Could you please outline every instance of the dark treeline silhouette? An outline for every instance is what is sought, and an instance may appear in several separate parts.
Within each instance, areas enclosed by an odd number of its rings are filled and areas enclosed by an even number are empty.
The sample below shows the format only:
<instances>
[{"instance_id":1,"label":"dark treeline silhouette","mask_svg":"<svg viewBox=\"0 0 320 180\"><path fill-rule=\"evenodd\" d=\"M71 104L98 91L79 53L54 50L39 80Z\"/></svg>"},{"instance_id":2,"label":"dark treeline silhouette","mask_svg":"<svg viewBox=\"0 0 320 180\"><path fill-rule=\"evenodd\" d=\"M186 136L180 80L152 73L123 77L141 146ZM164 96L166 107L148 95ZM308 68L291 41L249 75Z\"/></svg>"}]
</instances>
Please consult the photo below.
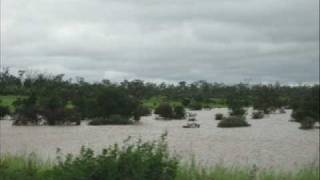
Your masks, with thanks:
<instances>
[{"instance_id":1,"label":"dark treeline silhouette","mask_svg":"<svg viewBox=\"0 0 320 180\"><path fill-rule=\"evenodd\" d=\"M163 83L159 84L147 82L141 80L123 81L119 83L114 83L109 80L103 80L100 82L90 83L79 77L74 80L65 80L63 74L55 75L40 73L35 73L24 71L19 71L18 75L11 74L7 68L0 75L0 95L16 95L21 97L14 103L16 107L16 113L26 117L23 118L37 121L39 113L46 118L49 124L57 124L57 119L68 119L69 121L78 123L79 119L100 117L107 119L112 115L120 115L129 119L133 116L135 120L139 120L141 115L150 113L143 105L143 101L155 97L165 97L165 102L175 101L179 102L185 107L196 110L208 107L213 104L225 103L231 108L231 115L241 115L245 114L244 107L253 106L256 110L265 113L269 113L282 108L292 108L294 111L293 116L298 122L308 117L319 121L319 85L307 86L292 86L276 84L265 85L261 84L251 85L243 83L228 85L221 83L210 83L206 81L197 81L192 83L188 83L183 81L176 84L169 84Z\"/></svg>"}]
</instances>

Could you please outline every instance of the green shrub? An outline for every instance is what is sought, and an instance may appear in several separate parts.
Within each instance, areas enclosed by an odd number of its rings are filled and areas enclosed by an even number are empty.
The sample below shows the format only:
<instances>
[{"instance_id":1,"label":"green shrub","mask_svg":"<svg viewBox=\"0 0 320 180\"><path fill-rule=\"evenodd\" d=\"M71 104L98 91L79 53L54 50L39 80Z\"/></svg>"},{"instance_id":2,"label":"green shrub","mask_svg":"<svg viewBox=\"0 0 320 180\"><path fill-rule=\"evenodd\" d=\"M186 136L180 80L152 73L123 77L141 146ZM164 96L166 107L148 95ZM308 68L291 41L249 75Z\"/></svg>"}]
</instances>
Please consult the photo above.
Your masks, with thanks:
<instances>
[{"instance_id":1,"label":"green shrub","mask_svg":"<svg viewBox=\"0 0 320 180\"><path fill-rule=\"evenodd\" d=\"M125 116L119 115L112 115L107 118L96 118L88 123L90 124L88 125L122 125L131 124L134 122L129 118Z\"/></svg>"},{"instance_id":2,"label":"green shrub","mask_svg":"<svg viewBox=\"0 0 320 180\"><path fill-rule=\"evenodd\" d=\"M202 107L202 103L197 101L192 101L189 105L188 107L192 110L200 110L204 107Z\"/></svg>"},{"instance_id":3,"label":"green shrub","mask_svg":"<svg viewBox=\"0 0 320 180\"><path fill-rule=\"evenodd\" d=\"M189 105L191 101L189 98L183 98L182 101L182 105L185 106L189 106Z\"/></svg>"},{"instance_id":4,"label":"green shrub","mask_svg":"<svg viewBox=\"0 0 320 180\"><path fill-rule=\"evenodd\" d=\"M264 116L264 112L262 111L256 111L252 113L252 118L255 119L262 119Z\"/></svg>"},{"instance_id":5,"label":"green shrub","mask_svg":"<svg viewBox=\"0 0 320 180\"><path fill-rule=\"evenodd\" d=\"M300 129L313 129L315 122L316 122L315 119L314 119L310 117L305 117L305 118L299 121L301 126L300 125Z\"/></svg>"},{"instance_id":6,"label":"green shrub","mask_svg":"<svg viewBox=\"0 0 320 180\"><path fill-rule=\"evenodd\" d=\"M81 114L73 109L68 108L68 109L63 110L66 112L64 112L65 114L65 118L67 122L76 123L76 125L80 125L81 121Z\"/></svg>"},{"instance_id":7,"label":"green shrub","mask_svg":"<svg viewBox=\"0 0 320 180\"><path fill-rule=\"evenodd\" d=\"M241 116L230 116L228 117L227 117L222 120L218 123L218 127L227 127L225 128L232 127L246 127L251 125L246 121L245 117Z\"/></svg>"},{"instance_id":8,"label":"green shrub","mask_svg":"<svg viewBox=\"0 0 320 180\"><path fill-rule=\"evenodd\" d=\"M66 180L74 179L77 180L83 179L90 180L102 180L106 179L111 180L122 180L126 179L135 180L171 180L175 179L178 167L178 159L169 155L167 145L163 138L159 141L142 143L141 140L134 144L126 144L122 147L120 147L116 144L106 149L103 149L101 154L95 154L94 151L89 148L82 147L79 156L73 157L72 155L68 155L64 160L60 160L58 165L55 166L47 175L53 179Z\"/></svg>"},{"instance_id":9,"label":"green shrub","mask_svg":"<svg viewBox=\"0 0 320 180\"><path fill-rule=\"evenodd\" d=\"M152 114L151 109L146 106L139 106L137 110L137 113L141 116L148 116Z\"/></svg>"},{"instance_id":10,"label":"green shrub","mask_svg":"<svg viewBox=\"0 0 320 180\"><path fill-rule=\"evenodd\" d=\"M7 115L11 114L10 113L9 107L0 105L0 119Z\"/></svg>"},{"instance_id":11,"label":"green shrub","mask_svg":"<svg viewBox=\"0 0 320 180\"><path fill-rule=\"evenodd\" d=\"M168 103L161 103L155 110L155 114L157 114L162 117L166 119L171 119L173 117L174 113L172 106Z\"/></svg>"},{"instance_id":12,"label":"green shrub","mask_svg":"<svg viewBox=\"0 0 320 180\"><path fill-rule=\"evenodd\" d=\"M174 107L174 119L185 119L186 115L186 112L184 107L180 105L178 105Z\"/></svg>"},{"instance_id":13,"label":"green shrub","mask_svg":"<svg viewBox=\"0 0 320 180\"><path fill-rule=\"evenodd\" d=\"M222 120L224 117L222 113L217 113L215 116L215 120Z\"/></svg>"}]
</instances>

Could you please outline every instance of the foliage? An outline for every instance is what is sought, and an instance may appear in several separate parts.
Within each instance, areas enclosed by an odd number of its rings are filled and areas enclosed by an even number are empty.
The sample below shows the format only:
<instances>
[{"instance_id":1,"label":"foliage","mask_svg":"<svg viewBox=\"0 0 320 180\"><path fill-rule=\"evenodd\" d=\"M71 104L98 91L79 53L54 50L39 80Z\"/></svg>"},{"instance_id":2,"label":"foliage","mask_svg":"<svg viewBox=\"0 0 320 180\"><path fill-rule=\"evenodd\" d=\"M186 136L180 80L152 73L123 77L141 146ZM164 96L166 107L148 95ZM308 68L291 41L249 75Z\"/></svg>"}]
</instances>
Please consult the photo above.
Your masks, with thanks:
<instances>
[{"instance_id":1,"label":"foliage","mask_svg":"<svg viewBox=\"0 0 320 180\"><path fill-rule=\"evenodd\" d=\"M226 128L231 127L246 127L251 125L246 121L245 117L241 116L229 116L231 117L227 117L220 121L219 120L218 127L222 127Z\"/></svg>"},{"instance_id":2,"label":"foliage","mask_svg":"<svg viewBox=\"0 0 320 180\"><path fill-rule=\"evenodd\" d=\"M318 121L319 123L319 86L315 86L310 89L299 96L300 97L297 96L295 100L292 104L293 112L292 110L292 115L291 115L294 120L300 123L301 123L301 129L308 129L313 128L314 123Z\"/></svg>"},{"instance_id":3,"label":"foliage","mask_svg":"<svg viewBox=\"0 0 320 180\"><path fill-rule=\"evenodd\" d=\"M141 116L147 116L151 115L152 112L151 111L149 108L143 105L139 105L134 113L134 120L139 121Z\"/></svg>"},{"instance_id":4,"label":"foliage","mask_svg":"<svg viewBox=\"0 0 320 180\"><path fill-rule=\"evenodd\" d=\"M175 179L179 161L174 157L170 157L167 146L163 138L159 141L149 142L142 143L141 139L136 144L126 144L122 147L120 147L116 144L106 149L103 149L101 154L96 154L89 148L82 147L79 156L75 157L68 155L64 160L60 160L58 165L54 166L47 174L54 179L66 180L73 179L79 179L95 180L99 179L118 180L124 179L139 180L147 180L151 179L156 180L166 180Z\"/></svg>"},{"instance_id":5,"label":"foliage","mask_svg":"<svg viewBox=\"0 0 320 180\"><path fill-rule=\"evenodd\" d=\"M5 155L0 156L0 180L68 180L72 179L76 180L85 179L109 180L132 179L151 179L155 180L159 179L192 180L246 180L250 179L269 180L317 180L320 178L319 173L319 166L313 165L307 165L304 167L290 171L278 171L274 169L258 169L254 167L228 167L221 164L204 168L197 164L194 160L187 164L183 164L176 158L169 155L165 144L161 145L151 142L144 143L138 142L137 144L121 147L115 145L108 148L100 154L95 154L90 148L82 148L79 156L68 155L65 157L58 156L58 164L51 161L45 161L39 158L34 154L21 156Z\"/></svg>"},{"instance_id":6,"label":"foliage","mask_svg":"<svg viewBox=\"0 0 320 180\"><path fill-rule=\"evenodd\" d=\"M174 107L174 119L185 119L186 115L186 113L185 109L182 105L178 105Z\"/></svg>"},{"instance_id":7,"label":"foliage","mask_svg":"<svg viewBox=\"0 0 320 180\"><path fill-rule=\"evenodd\" d=\"M168 103L162 103L156 108L154 113L165 119L184 119L186 117L186 113L185 108L181 105L177 105L173 107Z\"/></svg>"},{"instance_id":8,"label":"foliage","mask_svg":"<svg viewBox=\"0 0 320 180\"><path fill-rule=\"evenodd\" d=\"M313 128L316 121L312 118L310 117L306 117L300 121L301 127L300 125L300 129L311 129Z\"/></svg>"},{"instance_id":9,"label":"foliage","mask_svg":"<svg viewBox=\"0 0 320 180\"><path fill-rule=\"evenodd\" d=\"M168 103L162 103L156 108L154 113L166 119L171 119L173 117L174 113L172 106Z\"/></svg>"},{"instance_id":10,"label":"foliage","mask_svg":"<svg viewBox=\"0 0 320 180\"><path fill-rule=\"evenodd\" d=\"M15 110L14 103L18 98L24 98L24 96L18 96L8 95L6 96L0 96L0 106L5 106L9 108L10 112L14 113Z\"/></svg>"},{"instance_id":11,"label":"foliage","mask_svg":"<svg viewBox=\"0 0 320 180\"><path fill-rule=\"evenodd\" d=\"M190 108L192 110L201 110L203 108L201 102L197 101L193 101L189 104L188 108Z\"/></svg>"},{"instance_id":12,"label":"foliage","mask_svg":"<svg viewBox=\"0 0 320 180\"><path fill-rule=\"evenodd\" d=\"M231 109L230 114L232 116L244 116L246 112L247 111L243 108L246 106L248 106L249 103L247 99L248 99L248 95L246 90L246 86L242 85L239 85L229 97L228 97L227 101L230 111Z\"/></svg>"},{"instance_id":13,"label":"foliage","mask_svg":"<svg viewBox=\"0 0 320 180\"><path fill-rule=\"evenodd\" d=\"M0 121L2 117L3 118L5 116L10 114L10 112L9 107L0 105Z\"/></svg>"},{"instance_id":14,"label":"foliage","mask_svg":"<svg viewBox=\"0 0 320 180\"><path fill-rule=\"evenodd\" d=\"M102 118L96 118L89 122L89 125L120 125L131 124L134 122L128 118L128 117L120 115L114 114L116 115L110 115L110 116L106 118L100 117Z\"/></svg>"},{"instance_id":15,"label":"foliage","mask_svg":"<svg viewBox=\"0 0 320 180\"><path fill-rule=\"evenodd\" d=\"M275 109L279 109L285 105L285 101L286 97L282 97L282 99L279 94L280 85L278 84L274 85L264 85L256 87L253 90L255 94L253 104L254 109L261 111L262 111L266 114L268 114L271 112L277 110Z\"/></svg>"},{"instance_id":16,"label":"foliage","mask_svg":"<svg viewBox=\"0 0 320 180\"><path fill-rule=\"evenodd\" d=\"M222 120L224 117L222 113L219 113L215 114L215 120Z\"/></svg>"},{"instance_id":17,"label":"foliage","mask_svg":"<svg viewBox=\"0 0 320 180\"><path fill-rule=\"evenodd\" d=\"M274 169L257 169L255 166L251 167L227 167L222 164L217 165L212 167L206 167L208 168L201 167L194 162L184 165L179 166L176 180L314 180L319 179L319 167L315 166L307 166L303 168L294 170L290 172L278 171Z\"/></svg>"},{"instance_id":18,"label":"foliage","mask_svg":"<svg viewBox=\"0 0 320 180\"><path fill-rule=\"evenodd\" d=\"M131 98L128 94L121 90L116 88L104 88L99 94L96 98L96 116L99 117L107 118L111 115L117 114L120 115L129 117L133 116L135 112L139 105L138 101L136 101L132 96Z\"/></svg>"},{"instance_id":19,"label":"foliage","mask_svg":"<svg viewBox=\"0 0 320 180\"><path fill-rule=\"evenodd\" d=\"M27 125L28 123L37 124L38 124L39 119L37 115L39 110L38 111L37 101L37 97L34 93L30 95L30 97L24 99L20 98L14 103L14 104L16 111L15 120L14 124L17 125Z\"/></svg>"},{"instance_id":20,"label":"foliage","mask_svg":"<svg viewBox=\"0 0 320 180\"><path fill-rule=\"evenodd\" d=\"M191 101L189 98L183 98L182 101L182 105L187 107L188 106L190 105Z\"/></svg>"}]
</instances>

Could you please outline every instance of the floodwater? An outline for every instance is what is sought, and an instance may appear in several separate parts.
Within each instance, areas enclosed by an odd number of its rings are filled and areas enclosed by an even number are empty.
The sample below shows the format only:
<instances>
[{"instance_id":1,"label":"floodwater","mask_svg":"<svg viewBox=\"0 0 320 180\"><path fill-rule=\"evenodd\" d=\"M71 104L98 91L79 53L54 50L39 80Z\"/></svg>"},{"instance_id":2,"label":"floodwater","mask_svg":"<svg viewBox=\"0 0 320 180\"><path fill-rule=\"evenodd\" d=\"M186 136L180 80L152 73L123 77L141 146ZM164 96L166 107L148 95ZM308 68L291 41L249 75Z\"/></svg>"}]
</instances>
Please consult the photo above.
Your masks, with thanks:
<instances>
[{"instance_id":1,"label":"floodwater","mask_svg":"<svg viewBox=\"0 0 320 180\"><path fill-rule=\"evenodd\" d=\"M192 157L199 163L205 166L211 166L217 164L223 164L229 166L253 166L254 164L261 168L271 168L288 170L316 163L319 164L319 129L307 130L299 130L299 123L289 122L291 111L289 111L285 114L272 114L260 120L253 120L248 116L248 121L252 127L232 128L217 128L218 121L214 120L215 113L222 113L227 114L227 109L222 108L213 110L193 111L197 113L197 119L201 126L200 128L188 129L181 128L188 120L175 120L171 121L155 120L154 116L143 117L139 124L131 125L89 126L84 123L80 126L61 126L57 127L41 126L22 126L16 127L11 125L11 121L5 120L1 121L1 130L0 135L1 153L23 154L34 152L44 158L54 158L58 147L65 153L78 153L82 145L89 146L98 152L109 145L116 143L121 143L130 135L133 139L140 138L147 140L156 139L167 130L168 134L167 140L171 151L179 156L188 163Z\"/></svg>"}]
</instances>

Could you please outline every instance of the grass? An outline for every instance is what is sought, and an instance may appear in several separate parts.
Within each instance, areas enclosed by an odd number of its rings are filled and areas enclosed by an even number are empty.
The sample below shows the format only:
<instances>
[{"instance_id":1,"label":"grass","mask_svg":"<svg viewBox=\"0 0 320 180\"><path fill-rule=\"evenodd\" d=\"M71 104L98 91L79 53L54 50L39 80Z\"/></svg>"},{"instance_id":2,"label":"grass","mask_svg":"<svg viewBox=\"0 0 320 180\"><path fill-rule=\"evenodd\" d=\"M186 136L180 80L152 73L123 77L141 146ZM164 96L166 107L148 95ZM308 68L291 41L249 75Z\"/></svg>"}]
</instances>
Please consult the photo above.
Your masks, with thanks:
<instances>
[{"instance_id":1,"label":"grass","mask_svg":"<svg viewBox=\"0 0 320 180\"><path fill-rule=\"evenodd\" d=\"M8 106L11 112L14 112L15 108L14 108L13 104L19 97L22 98L23 98L23 96L7 95L5 96L0 96L0 104L6 106Z\"/></svg>"},{"instance_id":2,"label":"grass","mask_svg":"<svg viewBox=\"0 0 320 180\"><path fill-rule=\"evenodd\" d=\"M290 171L292 172L276 171L271 169L267 170L259 170L254 167L250 168L232 167L226 167L221 165L217 165L213 167L209 168L201 168L195 165L184 165L179 168L177 175L176 180L314 180L319 179L319 167L311 166L300 169L295 172Z\"/></svg>"},{"instance_id":3,"label":"grass","mask_svg":"<svg viewBox=\"0 0 320 180\"><path fill-rule=\"evenodd\" d=\"M168 100L166 97L162 96L154 96L154 97L147 99L143 100L143 105L151 109L155 109L159 104L163 102L167 102L171 105L173 106L182 105L182 102L178 100ZM207 102L202 102L202 107L219 108L224 108L228 107L225 100L223 99L216 98L212 98Z\"/></svg>"},{"instance_id":4,"label":"grass","mask_svg":"<svg viewBox=\"0 0 320 180\"><path fill-rule=\"evenodd\" d=\"M319 167L313 166L307 166L298 170L289 172L280 171L276 171L271 169L263 170L258 170L254 167L250 168L246 167L245 168L237 167L226 167L222 165L217 165L213 167L209 168L204 168L194 163L189 164L179 164L174 180L317 180L320 178L319 173ZM58 175L52 172L57 168L55 163L51 161L44 161L38 158L33 154L26 156L27 155L17 156L13 156L8 154L0 157L0 180L36 180L55 179L51 176L57 177ZM79 178L69 178L72 179L83 179L76 174L72 175L72 173L70 176Z\"/></svg>"},{"instance_id":5,"label":"grass","mask_svg":"<svg viewBox=\"0 0 320 180\"><path fill-rule=\"evenodd\" d=\"M172 106L182 105L183 104L179 101L171 100L166 100L168 99L162 96L156 96L154 97L153 97L149 99L143 100L143 105L151 109L154 109L159 106L159 104L163 102L167 102Z\"/></svg>"}]
</instances>

